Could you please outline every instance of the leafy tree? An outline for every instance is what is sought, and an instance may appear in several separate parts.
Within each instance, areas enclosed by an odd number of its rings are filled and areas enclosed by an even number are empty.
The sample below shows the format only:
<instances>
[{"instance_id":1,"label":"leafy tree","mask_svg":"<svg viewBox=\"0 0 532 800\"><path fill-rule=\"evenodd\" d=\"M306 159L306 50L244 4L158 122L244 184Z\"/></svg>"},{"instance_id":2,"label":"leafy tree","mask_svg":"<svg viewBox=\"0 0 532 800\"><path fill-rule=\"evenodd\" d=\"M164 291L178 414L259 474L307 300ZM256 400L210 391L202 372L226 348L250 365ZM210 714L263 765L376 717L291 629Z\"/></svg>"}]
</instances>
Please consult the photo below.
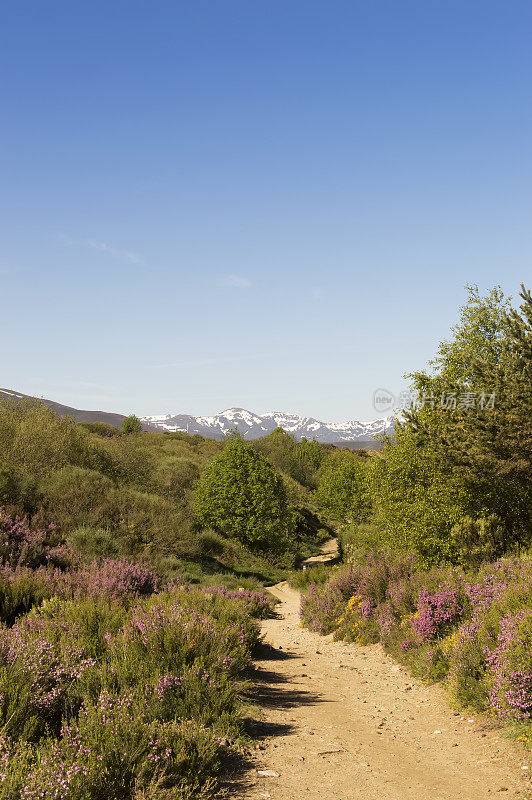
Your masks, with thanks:
<instances>
[{"instance_id":1,"label":"leafy tree","mask_svg":"<svg viewBox=\"0 0 532 800\"><path fill-rule=\"evenodd\" d=\"M330 453L325 459L321 467L316 499L320 507L333 518L343 520L355 517L361 518L367 510L364 462L359 456L346 450Z\"/></svg>"},{"instance_id":2,"label":"leafy tree","mask_svg":"<svg viewBox=\"0 0 532 800\"><path fill-rule=\"evenodd\" d=\"M442 459L439 450L434 448L432 439L422 439L417 431L409 424L397 425L394 437L386 441L382 450L368 459L366 476L367 482L367 495L372 507L372 522L382 546L393 549L416 551L426 564L453 561L458 559L458 549L451 535L451 529L469 509L469 497L463 482Z\"/></svg>"},{"instance_id":3,"label":"leafy tree","mask_svg":"<svg viewBox=\"0 0 532 800\"><path fill-rule=\"evenodd\" d=\"M484 407L480 404L458 416L453 432L445 430L442 438L449 457L475 487L483 501L482 518L495 514L501 519L506 530L504 538L497 534L497 541L512 542L516 545L526 544L532 536L532 524L530 520L530 506L532 499L532 295L523 285L520 295L523 301L520 310L506 309L504 319L505 339L496 358L491 358L481 351L472 358L475 385L494 395L494 407Z\"/></svg>"},{"instance_id":4,"label":"leafy tree","mask_svg":"<svg viewBox=\"0 0 532 800\"><path fill-rule=\"evenodd\" d=\"M220 455L212 461L203 474L196 488L194 506L197 517L201 524L231 538L236 538L246 544L280 549L293 527L292 517L288 505L284 483L271 464L250 443L246 443L240 436L234 435L228 441Z\"/></svg>"},{"instance_id":5,"label":"leafy tree","mask_svg":"<svg viewBox=\"0 0 532 800\"><path fill-rule=\"evenodd\" d=\"M474 389L477 384L477 374L474 368L475 361L480 358L494 364L500 361L509 336L508 314L511 308L509 298L505 297L500 287L494 287L484 298L480 295L478 287L473 285L466 285L467 301L460 309L460 318L458 323L451 328L453 336L439 345L436 357L428 362L432 374L422 371L411 373L408 377L413 379L414 385L419 391L444 388L452 389L457 387Z\"/></svg>"},{"instance_id":6,"label":"leafy tree","mask_svg":"<svg viewBox=\"0 0 532 800\"><path fill-rule=\"evenodd\" d=\"M477 398L494 384L480 373L477 364L490 365L490 370L498 370L505 360L510 336L509 301L497 286L485 297L480 296L477 287L468 286L468 300L461 310L459 322L452 328L452 336L440 345L436 356L429 364L429 370L411 373L412 388L422 402L406 412L404 420L397 425L394 437L385 441L383 450L369 460L367 473L368 495L371 500L373 523L384 545L416 550L427 564L445 561L467 561L468 554L476 559L481 542L486 554L492 546L485 541L492 531L499 541L507 541L491 517L503 503L503 487L489 479L485 468L477 469L458 451L471 449L471 442L461 432L465 424L470 425L476 410L460 408L460 399L466 392Z\"/></svg>"},{"instance_id":7,"label":"leafy tree","mask_svg":"<svg viewBox=\"0 0 532 800\"><path fill-rule=\"evenodd\" d=\"M127 435L136 434L142 432L142 426L140 421L136 415L132 414L123 420L122 427L122 432Z\"/></svg>"}]
</instances>

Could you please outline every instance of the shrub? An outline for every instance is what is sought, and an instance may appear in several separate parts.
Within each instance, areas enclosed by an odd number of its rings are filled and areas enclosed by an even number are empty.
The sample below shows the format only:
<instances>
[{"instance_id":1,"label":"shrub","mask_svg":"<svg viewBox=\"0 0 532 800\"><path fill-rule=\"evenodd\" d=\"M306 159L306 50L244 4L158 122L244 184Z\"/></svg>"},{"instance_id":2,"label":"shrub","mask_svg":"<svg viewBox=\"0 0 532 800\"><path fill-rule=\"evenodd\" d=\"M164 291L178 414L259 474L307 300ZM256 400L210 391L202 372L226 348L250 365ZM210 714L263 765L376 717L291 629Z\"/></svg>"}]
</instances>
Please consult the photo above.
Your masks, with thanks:
<instances>
[{"instance_id":1,"label":"shrub","mask_svg":"<svg viewBox=\"0 0 532 800\"><path fill-rule=\"evenodd\" d=\"M202 555L213 556L220 556L225 550L227 541L221 536L214 531L210 530L206 530L199 533L197 537L197 542L199 550Z\"/></svg>"},{"instance_id":2,"label":"shrub","mask_svg":"<svg viewBox=\"0 0 532 800\"><path fill-rule=\"evenodd\" d=\"M502 617L496 647L489 655L487 660L492 674L492 685L490 693L491 704L499 716L517 721L532 720L532 609L526 608Z\"/></svg>"},{"instance_id":3,"label":"shrub","mask_svg":"<svg viewBox=\"0 0 532 800\"><path fill-rule=\"evenodd\" d=\"M130 694L117 696L104 691L96 702L86 702L77 721L62 728L60 740L47 740L32 756L8 740L4 746L4 760L9 775L11 764L15 762L19 796L27 800L38 797L42 800L86 800L89 796L106 800L129 800L133 793L157 789L168 797L178 797L184 800L206 797L212 784L212 777L219 768L218 747L212 734L196 726L177 721L165 723L154 721L150 723L138 709L137 698ZM0 798L10 800L15 795L2 792L2 783L7 783L6 776L0 782Z\"/></svg>"},{"instance_id":4,"label":"shrub","mask_svg":"<svg viewBox=\"0 0 532 800\"><path fill-rule=\"evenodd\" d=\"M139 434L142 430L142 426L140 420L133 414L128 416L123 420L122 427L122 433L126 435Z\"/></svg>"},{"instance_id":5,"label":"shrub","mask_svg":"<svg viewBox=\"0 0 532 800\"><path fill-rule=\"evenodd\" d=\"M73 530L68 536L68 541L77 558L83 561L91 561L97 558L103 558L116 556L118 551L116 537L110 529L94 528L87 526L82 526Z\"/></svg>"},{"instance_id":6,"label":"shrub","mask_svg":"<svg viewBox=\"0 0 532 800\"><path fill-rule=\"evenodd\" d=\"M303 438L301 442L297 442L293 436L279 427L266 436L254 441L254 445L265 457L269 459L280 472L289 477L291 483L295 486L302 486L312 489L316 488L318 480L318 471L325 454L325 449L320 443Z\"/></svg>"},{"instance_id":7,"label":"shrub","mask_svg":"<svg viewBox=\"0 0 532 800\"><path fill-rule=\"evenodd\" d=\"M348 599L355 592L359 578L359 572L353 568L347 568L332 571L330 576L324 584L319 585L315 584L310 587L308 594L302 596L300 613L303 623L313 630L322 633L327 633L334 629L338 618Z\"/></svg>"},{"instance_id":8,"label":"shrub","mask_svg":"<svg viewBox=\"0 0 532 800\"><path fill-rule=\"evenodd\" d=\"M476 519L467 516L461 519L451 530L451 535L457 547L462 563L478 567L485 561L492 561L505 553L511 543L507 538L507 532L500 518L493 514L487 517Z\"/></svg>"},{"instance_id":9,"label":"shrub","mask_svg":"<svg viewBox=\"0 0 532 800\"><path fill-rule=\"evenodd\" d=\"M146 598L139 595L154 589L153 575L137 565L106 561L77 572L41 571L36 573L65 595L75 595L84 589L90 596L64 600L54 596L0 634L0 800L43 798L73 800L155 797L198 798L210 796L220 764L219 737L236 736L240 733L240 703L235 684L250 661L250 650L259 638L255 618L268 614L272 604L264 594L247 591L231 591L221 587L182 587ZM6 581L19 579L12 572ZM29 569L16 574L27 576Z\"/></svg>"},{"instance_id":10,"label":"shrub","mask_svg":"<svg viewBox=\"0 0 532 800\"><path fill-rule=\"evenodd\" d=\"M27 569L18 569L14 571L5 568L0 574L0 620L10 626L18 617L27 613L35 606L39 606L43 601L52 597L56 589L55 583L49 579L50 572L44 571L34 571Z\"/></svg>"},{"instance_id":11,"label":"shrub","mask_svg":"<svg viewBox=\"0 0 532 800\"><path fill-rule=\"evenodd\" d=\"M0 463L0 504L6 505L18 503L19 498L19 479L17 474L7 466Z\"/></svg>"},{"instance_id":12,"label":"shrub","mask_svg":"<svg viewBox=\"0 0 532 800\"><path fill-rule=\"evenodd\" d=\"M184 458L168 457L158 464L153 479L155 484L162 489L167 496L172 497L178 500L183 500L199 479L200 475L200 470L198 464L191 460Z\"/></svg>"},{"instance_id":13,"label":"shrub","mask_svg":"<svg viewBox=\"0 0 532 800\"><path fill-rule=\"evenodd\" d=\"M306 590L313 584L323 584L328 579L332 567L325 564L317 564L317 565L293 572L289 580L290 586L295 589L300 590Z\"/></svg>"},{"instance_id":14,"label":"shrub","mask_svg":"<svg viewBox=\"0 0 532 800\"><path fill-rule=\"evenodd\" d=\"M131 561L105 558L100 562L94 561L87 567L82 568L76 576L76 581L82 588L83 594L107 596L111 599L149 595L157 590L159 583L158 577L150 568Z\"/></svg>"},{"instance_id":15,"label":"shrub","mask_svg":"<svg viewBox=\"0 0 532 800\"><path fill-rule=\"evenodd\" d=\"M78 423L80 427L86 430L90 433L106 438L121 437L121 431L116 427L108 423L101 421L94 421L96 422L82 423Z\"/></svg>"},{"instance_id":16,"label":"shrub","mask_svg":"<svg viewBox=\"0 0 532 800\"><path fill-rule=\"evenodd\" d=\"M317 503L330 515L335 519L349 519L354 517L361 518L368 510L366 491L364 460L357 454L348 451L342 450L327 455L321 465L319 481L316 496Z\"/></svg>"},{"instance_id":17,"label":"shrub","mask_svg":"<svg viewBox=\"0 0 532 800\"><path fill-rule=\"evenodd\" d=\"M206 470L195 490L195 511L202 525L212 528L227 537L236 538L249 545L256 545L278 551L283 545L293 525L287 502L286 493L282 480L269 463L253 446L234 435L227 443L221 455L216 458Z\"/></svg>"},{"instance_id":18,"label":"shrub","mask_svg":"<svg viewBox=\"0 0 532 800\"><path fill-rule=\"evenodd\" d=\"M76 640L75 632L69 624L56 619L42 619L33 617L17 622L11 629L3 631L0 643L0 718L3 731L13 737L30 739L42 735L50 727L57 729L64 714L70 713L78 707L81 701L76 691L76 682L86 670L95 666L96 662L87 656Z\"/></svg>"},{"instance_id":19,"label":"shrub","mask_svg":"<svg viewBox=\"0 0 532 800\"><path fill-rule=\"evenodd\" d=\"M39 492L44 507L59 525L64 529L86 525L97 527L112 524L117 524L119 515L114 482L107 476L96 470L69 465L45 477L39 484Z\"/></svg>"},{"instance_id":20,"label":"shrub","mask_svg":"<svg viewBox=\"0 0 532 800\"><path fill-rule=\"evenodd\" d=\"M0 508L0 565L5 567L14 568L28 567L35 568L44 564L61 565L69 565L71 558L71 554L68 548L62 544L55 533L55 525L51 524L45 529L32 529L29 524L27 518L13 517Z\"/></svg>"},{"instance_id":21,"label":"shrub","mask_svg":"<svg viewBox=\"0 0 532 800\"><path fill-rule=\"evenodd\" d=\"M0 402L0 451L6 464L13 468L37 478L64 467L69 464L86 467L93 467L99 456L98 449L92 445L85 432L68 417L61 418L41 402L33 400L12 401L4 400Z\"/></svg>"},{"instance_id":22,"label":"shrub","mask_svg":"<svg viewBox=\"0 0 532 800\"><path fill-rule=\"evenodd\" d=\"M370 554L380 548L380 538L378 529L371 523L357 523L344 527L340 530L338 538L339 550L344 562L350 564L364 564Z\"/></svg>"}]
</instances>

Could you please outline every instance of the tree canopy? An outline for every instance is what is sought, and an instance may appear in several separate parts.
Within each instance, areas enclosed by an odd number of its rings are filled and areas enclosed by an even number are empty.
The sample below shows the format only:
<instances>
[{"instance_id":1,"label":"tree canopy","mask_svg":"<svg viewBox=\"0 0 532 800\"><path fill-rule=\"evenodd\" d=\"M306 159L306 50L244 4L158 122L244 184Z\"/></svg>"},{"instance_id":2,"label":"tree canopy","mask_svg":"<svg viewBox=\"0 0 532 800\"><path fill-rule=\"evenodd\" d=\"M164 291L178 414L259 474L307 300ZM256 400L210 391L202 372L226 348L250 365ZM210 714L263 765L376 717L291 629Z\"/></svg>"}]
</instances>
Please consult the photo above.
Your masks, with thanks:
<instances>
[{"instance_id":1,"label":"tree canopy","mask_svg":"<svg viewBox=\"0 0 532 800\"><path fill-rule=\"evenodd\" d=\"M209 527L227 537L236 538L249 545L278 549L289 534L293 525L283 480L266 458L252 445L246 442L237 434L229 439L220 455L214 459L204 473L196 488L194 506L197 518L204 527Z\"/></svg>"}]
</instances>

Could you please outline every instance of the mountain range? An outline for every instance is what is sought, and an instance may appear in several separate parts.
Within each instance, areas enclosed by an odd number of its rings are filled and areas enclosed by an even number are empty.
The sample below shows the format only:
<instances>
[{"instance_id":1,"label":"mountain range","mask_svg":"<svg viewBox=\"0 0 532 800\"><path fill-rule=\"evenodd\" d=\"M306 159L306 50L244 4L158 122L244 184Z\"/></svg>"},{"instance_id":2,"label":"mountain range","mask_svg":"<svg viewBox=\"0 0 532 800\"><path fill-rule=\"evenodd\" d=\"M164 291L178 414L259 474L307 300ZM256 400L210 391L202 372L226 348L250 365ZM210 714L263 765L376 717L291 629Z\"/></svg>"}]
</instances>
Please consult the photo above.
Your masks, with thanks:
<instances>
[{"instance_id":1,"label":"mountain range","mask_svg":"<svg viewBox=\"0 0 532 800\"><path fill-rule=\"evenodd\" d=\"M167 431L185 431L191 434L197 433L210 438L220 439L230 432L236 430L248 439L255 439L268 434L276 428L281 427L288 433L293 434L298 441L304 437L326 443L368 442L383 432L392 432L394 425L394 416L389 416L368 422L352 421L339 423L320 421L314 418L278 411L259 414L240 408L230 408L213 416L195 416L182 414L141 417L143 422Z\"/></svg>"},{"instance_id":2,"label":"mountain range","mask_svg":"<svg viewBox=\"0 0 532 800\"><path fill-rule=\"evenodd\" d=\"M236 406L213 416L196 416L184 414L171 414L140 417L144 431L164 430L171 432L182 431L220 440L229 433L236 430L248 439L255 439L266 435L279 426L299 440L304 437L324 443L331 443L351 447L369 446L374 448L379 446L374 437L384 432L389 433L393 431L395 419L393 415L368 422L352 421L341 423L319 421L314 418L279 411L258 414ZM125 415L110 412L83 410L68 406L43 398L35 398L13 390L0 389L0 399L7 398L14 400L37 399L53 410L60 416L70 415L77 422L105 422L116 427L121 427Z\"/></svg>"}]
</instances>

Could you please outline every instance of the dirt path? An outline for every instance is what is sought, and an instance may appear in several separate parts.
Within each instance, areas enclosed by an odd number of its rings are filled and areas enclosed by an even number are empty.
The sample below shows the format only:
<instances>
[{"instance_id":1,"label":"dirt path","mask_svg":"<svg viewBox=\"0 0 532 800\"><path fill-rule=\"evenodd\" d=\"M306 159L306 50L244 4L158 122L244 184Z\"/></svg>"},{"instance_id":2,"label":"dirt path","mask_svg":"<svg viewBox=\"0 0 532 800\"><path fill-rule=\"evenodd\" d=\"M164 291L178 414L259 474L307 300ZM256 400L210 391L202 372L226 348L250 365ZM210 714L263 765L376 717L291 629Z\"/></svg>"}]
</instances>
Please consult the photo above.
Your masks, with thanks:
<instances>
[{"instance_id":1,"label":"dirt path","mask_svg":"<svg viewBox=\"0 0 532 800\"><path fill-rule=\"evenodd\" d=\"M452 713L440 688L424 686L384 653L380 646L361 647L335 642L299 627L299 594L283 582L271 590L279 600L279 619L264 621L265 645L256 669L257 701L264 710L256 731L263 737L255 770L250 770L239 790L230 795L241 800L301 800L305 798L320 800L482 800L495 796L525 798L527 789L525 758L495 730L482 730L478 719ZM259 770L274 771L272 776L260 776Z\"/></svg>"},{"instance_id":2,"label":"dirt path","mask_svg":"<svg viewBox=\"0 0 532 800\"><path fill-rule=\"evenodd\" d=\"M310 567L320 563L324 563L330 561L335 560L338 555L338 540L335 538L331 538L320 547L320 555L309 557L302 562L302 568Z\"/></svg>"}]
</instances>

